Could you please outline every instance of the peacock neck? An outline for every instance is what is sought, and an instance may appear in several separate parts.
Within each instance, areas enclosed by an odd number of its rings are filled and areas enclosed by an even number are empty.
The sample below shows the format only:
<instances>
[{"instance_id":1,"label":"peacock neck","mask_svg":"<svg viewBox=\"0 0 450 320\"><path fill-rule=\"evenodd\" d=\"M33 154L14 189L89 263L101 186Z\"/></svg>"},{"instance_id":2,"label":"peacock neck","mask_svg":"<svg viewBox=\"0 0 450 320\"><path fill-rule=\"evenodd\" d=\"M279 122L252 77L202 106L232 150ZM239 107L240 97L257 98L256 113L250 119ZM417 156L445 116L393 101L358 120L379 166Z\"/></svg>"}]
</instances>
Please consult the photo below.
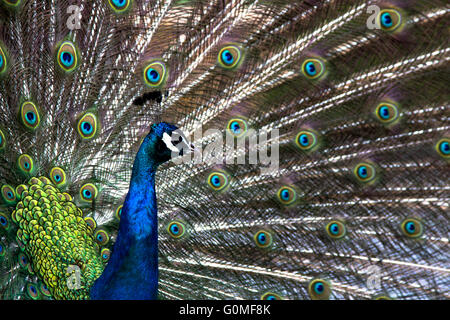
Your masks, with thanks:
<instances>
[{"instance_id":1,"label":"peacock neck","mask_svg":"<svg viewBox=\"0 0 450 320\"><path fill-rule=\"evenodd\" d=\"M102 274L95 283L91 292L91 299L156 299L158 284L158 261L157 208L155 188L155 176L157 166L153 164L148 154L140 150L135 160L128 194L123 205L119 230L108 264Z\"/></svg>"},{"instance_id":2,"label":"peacock neck","mask_svg":"<svg viewBox=\"0 0 450 320\"><path fill-rule=\"evenodd\" d=\"M156 169L150 169L139 171L132 175L129 190L123 207L121 220L128 223L128 229L125 233L127 237L132 237L137 240L145 238L157 232L157 207L155 187L155 179Z\"/></svg>"}]
</instances>

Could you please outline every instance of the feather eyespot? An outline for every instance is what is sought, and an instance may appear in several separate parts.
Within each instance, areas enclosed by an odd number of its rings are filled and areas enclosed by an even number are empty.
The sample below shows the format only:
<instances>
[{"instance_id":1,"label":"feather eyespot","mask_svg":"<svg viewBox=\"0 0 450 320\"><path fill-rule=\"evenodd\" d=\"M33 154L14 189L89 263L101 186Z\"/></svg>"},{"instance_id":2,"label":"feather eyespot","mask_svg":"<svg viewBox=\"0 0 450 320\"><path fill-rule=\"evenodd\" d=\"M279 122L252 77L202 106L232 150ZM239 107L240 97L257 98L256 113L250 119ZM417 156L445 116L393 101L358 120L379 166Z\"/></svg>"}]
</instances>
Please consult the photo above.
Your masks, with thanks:
<instances>
[{"instance_id":1,"label":"feather eyespot","mask_svg":"<svg viewBox=\"0 0 450 320\"><path fill-rule=\"evenodd\" d=\"M1 189L1 194L4 201L8 204L10 204L15 203L16 199L16 194L14 188L13 188L9 185L3 185Z\"/></svg>"},{"instance_id":2,"label":"feather eyespot","mask_svg":"<svg viewBox=\"0 0 450 320\"><path fill-rule=\"evenodd\" d=\"M375 114L379 120L383 123L391 123L397 120L399 116L398 107L395 105L391 103L383 102L378 105L375 110Z\"/></svg>"},{"instance_id":3,"label":"feather eyespot","mask_svg":"<svg viewBox=\"0 0 450 320\"><path fill-rule=\"evenodd\" d=\"M320 77L324 74L325 68L324 64L321 60L314 58L309 58L304 61L301 68L302 72L307 78L312 79L316 79Z\"/></svg>"},{"instance_id":4,"label":"feather eyespot","mask_svg":"<svg viewBox=\"0 0 450 320\"><path fill-rule=\"evenodd\" d=\"M261 230L254 234L254 240L256 245L261 248L267 248L271 246L273 242L273 238L270 232L263 230Z\"/></svg>"},{"instance_id":5,"label":"feather eyespot","mask_svg":"<svg viewBox=\"0 0 450 320\"><path fill-rule=\"evenodd\" d=\"M402 19L401 15L397 10L391 9L385 9L380 11L379 16L379 24L382 30L389 31L393 31L397 29L401 24L402 23Z\"/></svg>"},{"instance_id":6,"label":"feather eyespot","mask_svg":"<svg viewBox=\"0 0 450 320\"><path fill-rule=\"evenodd\" d=\"M326 281L322 279L314 279L309 283L308 287L308 291L311 298L311 299L316 300L325 300L329 299L331 292L331 285Z\"/></svg>"},{"instance_id":7,"label":"feather eyespot","mask_svg":"<svg viewBox=\"0 0 450 320\"><path fill-rule=\"evenodd\" d=\"M128 10L130 6L131 2L131 0L109 0L109 3L113 10L118 13L122 13Z\"/></svg>"},{"instance_id":8,"label":"feather eyespot","mask_svg":"<svg viewBox=\"0 0 450 320\"><path fill-rule=\"evenodd\" d=\"M39 298L39 292L36 286L37 285L31 284L33 283L28 283L26 287L27 289L28 296L32 299L35 300Z\"/></svg>"},{"instance_id":9,"label":"feather eyespot","mask_svg":"<svg viewBox=\"0 0 450 320\"><path fill-rule=\"evenodd\" d=\"M120 221L123 207L123 205L121 205L116 209L115 214L116 219Z\"/></svg>"},{"instance_id":10,"label":"feather eyespot","mask_svg":"<svg viewBox=\"0 0 450 320\"><path fill-rule=\"evenodd\" d=\"M340 221L332 221L327 224L325 228L328 235L333 239L340 239L344 237L346 235L347 231L345 224Z\"/></svg>"},{"instance_id":11,"label":"feather eyespot","mask_svg":"<svg viewBox=\"0 0 450 320\"><path fill-rule=\"evenodd\" d=\"M303 150L305 151L309 151L313 149L317 146L318 142L318 140L317 136L314 132L307 130L301 130L297 135L295 141L298 147Z\"/></svg>"},{"instance_id":12,"label":"feather eyespot","mask_svg":"<svg viewBox=\"0 0 450 320\"><path fill-rule=\"evenodd\" d=\"M5 256L6 254L6 248L7 248L4 242L0 242L0 258Z\"/></svg>"},{"instance_id":13,"label":"feather eyespot","mask_svg":"<svg viewBox=\"0 0 450 320\"><path fill-rule=\"evenodd\" d=\"M75 70L78 66L78 53L76 48L74 44L70 41L64 41L60 46L57 53L57 61L62 70L66 72L71 72Z\"/></svg>"},{"instance_id":14,"label":"feather eyespot","mask_svg":"<svg viewBox=\"0 0 450 320\"><path fill-rule=\"evenodd\" d=\"M376 176L376 170L375 166L369 163L364 162L356 165L354 169L354 174L359 181L366 183L374 180Z\"/></svg>"},{"instance_id":15,"label":"feather eyespot","mask_svg":"<svg viewBox=\"0 0 450 320\"><path fill-rule=\"evenodd\" d=\"M8 230L10 225L9 218L6 214L0 212L0 227L6 230Z\"/></svg>"},{"instance_id":16,"label":"feather eyespot","mask_svg":"<svg viewBox=\"0 0 450 320\"><path fill-rule=\"evenodd\" d=\"M39 288L43 295L47 297L51 297L51 294L46 284L42 282L43 283L41 283Z\"/></svg>"},{"instance_id":17,"label":"feather eyespot","mask_svg":"<svg viewBox=\"0 0 450 320\"><path fill-rule=\"evenodd\" d=\"M236 137L240 137L244 135L247 131L247 124L245 120L237 118L232 118L228 123L227 128L232 135Z\"/></svg>"},{"instance_id":18,"label":"feather eyespot","mask_svg":"<svg viewBox=\"0 0 450 320\"><path fill-rule=\"evenodd\" d=\"M166 229L170 236L176 239L183 237L186 231L185 225L182 222L178 221L173 221L168 224L167 229Z\"/></svg>"},{"instance_id":19,"label":"feather eyespot","mask_svg":"<svg viewBox=\"0 0 450 320\"><path fill-rule=\"evenodd\" d=\"M30 173L33 171L34 167L34 163L32 158L27 154L24 154L20 155L17 161L17 164L20 170L24 173Z\"/></svg>"},{"instance_id":20,"label":"feather eyespot","mask_svg":"<svg viewBox=\"0 0 450 320\"><path fill-rule=\"evenodd\" d=\"M94 238L96 242L100 245L106 245L108 242L109 241L109 237L108 233L104 230L100 229L94 234Z\"/></svg>"},{"instance_id":21,"label":"feather eyespot","mask_svg":"<svg viewBox=\"0 0 450 320\"><path fill-rule=\"evenodd\" d=\"M268 292L264 293L261 297L261 300L282 300L284 299L280 296L274 293L270 292Z\"/></svg>"},{"instance_id":22,"label":"feather eyespot","mask_svg":"<svg viewBox=\"0 0 450 320\"><path fill-rule=\"evenodd\" d=\"M165 65L161 62L156 61L151 63L144 68L144 80L147 85L151 87L158 87L162 85L165 80L166 76L166 69Z\"/></svg>"},{"instance_id":23,"label":"feather eyespot","mask_svg":"<svg viewBox=\"0 0 450 320\"><path fill-rule=\"evenodd\" d=\"M40 122L40 116L38 110L36 106L33 102L29 101L25 101L21 106L20 113L22 124L29 129L34 130L39 126Z\"/></svg>"},{"instance_id":24,"label":"feather eyespot","mask_svg":"<svg viewBox=\"0 0 450 320\"><path fill-rule=\"evenodd\" d=\"M6 72L8 66L8 62L7 57L4 50L3 51L2 47L0 43L0 75Z\"/></svg>"},{"instance_id":25,"label":"feather eyespot","mask_svg":"<svg viewBox=\"0 0 450 320\"><path fill-rule=\"evenodd\" d=\"M438 153L440 155L445 158L449 158L450 156L450 139L448 138L444 138L440 140L439 140L437 144L436 145L436 150Z\"/></svg>"},{"instance_id":26,"label":"feather eyespot","mask_svg":"<svg viewBox=\"0 0 450 320\"><path fill-rule=\"evenodd\" d=\"M386 295L377 295L379 296L375 296L374 299L375 300L392 300L392 298Z\"/></svg>"},{"instance_id":27,"label":"feather eyespot","mask_svg":"<svg viewBox=\"0 0 450 320\"><path fill-rule=\"evenodd\" d=\"M221 66L227 69L231 69L234 68L240 63L241 59L241 52L239 48L233 45L229 45L222 48L219 52L218 57L218 61Z\"/></svg>"},{"instance_id":28,"label":"feather eyespot","mask_svg":"<svg viewBox=\"0 0 450 320\"><path fill-rule=\"evenodd\" d=\"M20 5L21 1L22 0L3 0L3 2L7 5L12 7L16 7Z\"/></svg>"},{"instance_id":29,"label":"feather eyespot","mask_svg":"<svg viewBox=\"0 0 450 320\"><path fill-rule=\"evenodd\" d=\"M89 228L92 230L95 230L97 227L96 221L91 217L85 217L84 220Z\"/></svg>"},{"instance_id":30,"label":"feather eyespot","mask_svg":"<svg viewBox=\"0 0 450 320\"><path fill-rule=\"evenodd\" d=\"M109 249L105 248L104 247L101 251L101 258L103 262L107 262L109 260L111 253L111 251Z\"/></svg>"},{"instance_id":31,"label":"feather eyespot","mask_svg":"<svg viewBox=\"0 0 450 320\"><path fill-rule=\"evenodd\" d=\"M279 189L277 193L278 198L283 204L287 205L291 204L295 202L297 198L297 194L295 190L293 188L286 186L284 186Z\"/></svg>"},{"instance_id":32,"label":"feather eyespot","mask_svg":"<svg viewBox=\"0 0 450 320\"><path fill-rule=\"evenodd\" d=\"M98 126L97 116L94 114L89 112L89 113L84 114L78 121L77 128L77 130L79 134L82 139L87 140L91 139L96 135Z\"/></svg>"},{"instance_id":33,"label":"feather eyespot","mask_svg":"<svg viewBox=\"0 0 450 320\"><path fill-rule=\"evenodd\" d=\"M227 187L229 182L227 177L224 173L220 172L214 172L209 175L207 180L209 185L212 189L216 191L220 191Z\"/></svg>"},{"instance_id":34,"label":"feather eyespot","mask_svg":"<svg viewBox=\"0 0 450 320\"><path fill-rule=\"evenodd\" d=\"M65 185L66 183L66 176L65 172L62 168L58 167L55 167L51 169L50 174L50 178L53 183L54 184L58 187L61 187Z\"/></svg>"},{"instance_id":35,"label":"feather eyespot","mask_svg":"<svg viewBox=\"0 0 450 320\"><path fill-rule=\"evenodd\" d=\"M24 269L28 269L29 261L28 257L25 254L21 253L20 255L19 253L18 259L19 265Z\"/></svg>"},{"instance_id":36,"label":"feather eyespot","mask_svg":"<svg viewBox=\"0 0 450 320\"><path fill-rule=\"evenodd\" d=\"M4 149L6 145L6 142L4 134L2 130L0 128L0 151Z\"/></svg>"},{"instance_id":37,"label":"feather eyespot","mask_svg":"<svg viewBox=\"0 0 450 320\"><path fill-rule=\"evenodd\" d=\"M88 202L92 202L97 197L98 191L96 187L96 186L91 183L87 183L80 188L80 195L82 200Z\"/></svg>"},{"instance_id":38,"label":"feather eyespot","mask_svg":"<svg viewBox=\"0 0 450 320\"><path fill-rule=\"evenodd\" d=\"M416 238L420 237L423 233L423 227L422 223L418 220L413 218L409 218L404 220L401 224L401 229L404 234L408 237L412 238Z\"/></svg>"}]
</instances>

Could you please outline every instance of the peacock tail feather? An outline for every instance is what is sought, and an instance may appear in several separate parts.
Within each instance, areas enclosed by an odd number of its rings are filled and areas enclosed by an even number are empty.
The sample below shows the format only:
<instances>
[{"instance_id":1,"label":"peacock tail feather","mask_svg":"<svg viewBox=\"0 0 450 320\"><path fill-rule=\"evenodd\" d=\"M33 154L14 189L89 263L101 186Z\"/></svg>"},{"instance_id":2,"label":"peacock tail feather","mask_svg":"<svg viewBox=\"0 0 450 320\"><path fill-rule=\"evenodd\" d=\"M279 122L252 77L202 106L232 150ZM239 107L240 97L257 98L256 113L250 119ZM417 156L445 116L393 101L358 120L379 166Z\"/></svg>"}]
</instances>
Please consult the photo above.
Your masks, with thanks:
<instances>
[{"instance_id":1,"label":"peacock tail feather","mask_svg":"<svg viewBox=\"0 0 450 320\"><path fill-rule=\"evenodd\" d=\"M177 125L197 148L195 153L160 166L155 182L158 202L159 299L449 299L450 291L448 236L450 191L449 178L450 154L448 4L445 0L362 0L291 1L240 0L70 1L0 0L0 299L87 299L90 288L106 266L117 236L123 202L128 191L134 158L152 123L163 121Z\"/></svg>"}]
</instances>

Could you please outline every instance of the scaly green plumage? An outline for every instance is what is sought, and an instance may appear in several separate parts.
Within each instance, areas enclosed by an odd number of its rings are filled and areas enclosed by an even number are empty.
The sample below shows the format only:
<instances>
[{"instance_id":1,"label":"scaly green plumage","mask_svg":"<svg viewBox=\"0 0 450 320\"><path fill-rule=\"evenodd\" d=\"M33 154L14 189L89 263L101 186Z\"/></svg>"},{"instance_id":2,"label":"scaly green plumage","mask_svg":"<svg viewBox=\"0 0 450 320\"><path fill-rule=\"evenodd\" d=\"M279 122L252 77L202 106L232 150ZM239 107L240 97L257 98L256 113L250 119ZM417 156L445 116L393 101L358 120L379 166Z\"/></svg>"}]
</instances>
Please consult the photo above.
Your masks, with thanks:
<instances>
[{"instance_id":1,"label":"scaly green plumage","mask_svg":"<svg viewBox=\"0 0 450 320\"><path fill-rule=\"evenodd\" d=\"M17 203L16 208L12 213L13 219L17 226L17 239L25 248L26 255L32 258L32 269L44 283L52 297L58 299L85 299L89 297L89 289L96 278L100 275L104 268L104 261L101 257L99 246L94 237L94 230L84 221L82 211L72 202L72 198L68 193L63 193L45 177L29 179L27 188L22 191L19 196L21 200ZM76 271L68 266L76 266L83 271L80 275L80 281L77 290L69 290L78 286L69 287L64 279L72 279L71 275Z\"/></svg>"}]
</instances>

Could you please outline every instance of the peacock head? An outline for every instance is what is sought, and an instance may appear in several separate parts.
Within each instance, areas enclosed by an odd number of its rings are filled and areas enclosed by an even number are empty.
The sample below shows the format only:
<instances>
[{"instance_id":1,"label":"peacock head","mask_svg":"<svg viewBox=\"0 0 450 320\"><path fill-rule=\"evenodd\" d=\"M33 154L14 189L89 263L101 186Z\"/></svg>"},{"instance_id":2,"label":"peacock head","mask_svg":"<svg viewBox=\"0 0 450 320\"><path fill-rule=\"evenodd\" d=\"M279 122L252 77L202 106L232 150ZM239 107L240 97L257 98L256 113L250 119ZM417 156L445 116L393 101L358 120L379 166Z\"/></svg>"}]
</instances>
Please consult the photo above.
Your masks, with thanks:
<instances>
[{"instance_id":1,"label":"peacock head","mask_svg":"<svg viewBox=\"0 0 450 320\"><path fill-rule=\"evenodd\" d=\"M143 143L144 149L148 156L153 160L155 165L159 165L170 160L172 158L182 156L187 152L193 151L194 149L193 145L189 143L183 133L174 125L163 122L151 125L150 132L144 140Z\"/></svg>"}]
</instances>

